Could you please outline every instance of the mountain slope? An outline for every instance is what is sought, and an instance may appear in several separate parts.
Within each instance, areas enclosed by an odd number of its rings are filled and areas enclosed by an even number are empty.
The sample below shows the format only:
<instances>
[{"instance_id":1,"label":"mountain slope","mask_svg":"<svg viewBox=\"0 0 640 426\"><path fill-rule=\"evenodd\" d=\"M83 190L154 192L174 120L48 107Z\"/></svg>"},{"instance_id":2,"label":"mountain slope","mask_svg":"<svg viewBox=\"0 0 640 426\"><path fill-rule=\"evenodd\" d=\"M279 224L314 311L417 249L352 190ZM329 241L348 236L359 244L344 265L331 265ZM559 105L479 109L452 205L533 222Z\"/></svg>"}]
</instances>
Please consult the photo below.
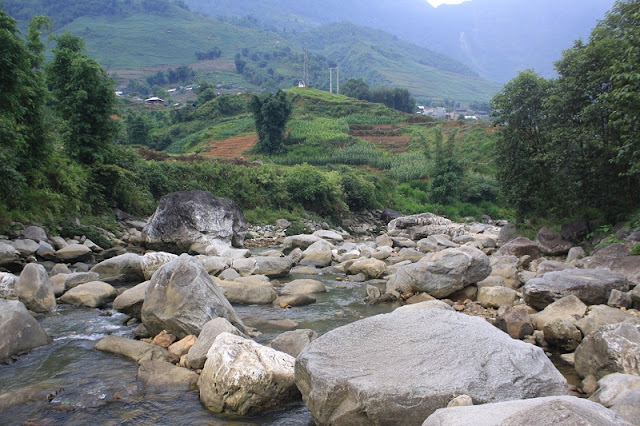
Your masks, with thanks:
<instances>
[{"instance_id":1,"label":"mountain slope","mask_svg":"<svg viewBox=\"0 0 640 426\"><path fill-rule=\"evenodd\" d=\"M504 82L515 76L517 69L534 68L548 76L553 75L553 62L559 58L562 50L570 47L575 39L588 36L591 29L614 4L614 0L536 0L474 0L456 6L444 5L436 9L423 0L402 0L391 2L384 0L355 0L347 2L335 0L327 0L320 3L310 0L274 0L267 2L256 0L235 1L231 0L185 0L192 9L213 16L255 16L266 24L298 30L333 22L347 21L384 30L427 48L441 52L470 65L485 78L495 81Z\"/></svg>"}]
</instances>

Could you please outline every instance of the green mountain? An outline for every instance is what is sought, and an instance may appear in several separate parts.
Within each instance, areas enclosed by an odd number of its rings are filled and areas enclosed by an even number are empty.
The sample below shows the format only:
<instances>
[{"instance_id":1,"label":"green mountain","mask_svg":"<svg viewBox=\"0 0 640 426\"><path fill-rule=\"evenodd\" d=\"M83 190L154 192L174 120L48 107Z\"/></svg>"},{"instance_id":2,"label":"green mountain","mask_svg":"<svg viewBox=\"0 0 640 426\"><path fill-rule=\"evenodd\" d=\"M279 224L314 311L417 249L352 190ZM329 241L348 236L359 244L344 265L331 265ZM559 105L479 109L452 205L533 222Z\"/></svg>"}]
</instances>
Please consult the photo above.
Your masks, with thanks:
<instances>
[{"instance_id":1,"label":"green mountain","mask_svg":"<svg viewBox=\"0 0 640 426\"><path fill-rule=\"evenodd\" d=\"M51 15L55 32L70 31L85 38L88 53L112 72L117 72L122 78L143 77L167 66L190 65L199 72L197 78L224 84L238 84L252 88L270 90L290 87L302 78L304 58L302 51L308 45L311 84L326 91L329 85L328 66L339 65L341 82L351 78L362 78L373 86L382 85L407 88L420 101L451 99L463 102L486 102L498 89L497 85L481 79L470 68L448 57L411 44L387 33L344 23L316 27L307 31L284 31L263 27L253 19L213 19L190 11L166 0L76 0L72 2L36 0L4 0L4 8L23 23L38 12ZM213 61L197 62L195 53L220 48L221 57ZM238 75L235 58L238 53L247 66L242 75ZM144 68L144 72L130 72Z\"/></svg>"}]
</instances>

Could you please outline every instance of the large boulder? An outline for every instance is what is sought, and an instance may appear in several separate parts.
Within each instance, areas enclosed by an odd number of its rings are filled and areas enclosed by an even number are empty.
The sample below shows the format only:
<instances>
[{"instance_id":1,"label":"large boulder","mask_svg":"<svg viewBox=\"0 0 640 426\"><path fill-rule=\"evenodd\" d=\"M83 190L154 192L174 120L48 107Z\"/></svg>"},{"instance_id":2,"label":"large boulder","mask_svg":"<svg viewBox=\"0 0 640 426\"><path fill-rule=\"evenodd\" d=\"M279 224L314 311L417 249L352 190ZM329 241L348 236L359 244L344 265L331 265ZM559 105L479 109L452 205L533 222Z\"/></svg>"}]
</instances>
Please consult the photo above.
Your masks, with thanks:
<instances>
[{"instance_id":1,"label":"large boulder","mask_svg":"<svg viewBox=\"0 0 640 426\"><path fill-rule=\"evenodd\" d=\"M597 380L611 373L619 373L640 375L640 331L638 326L629 322L603 326L596 331L585 337L575 352L575 368L580 377L594 376Z\"/></svg>"},{"instance_id":2,"label":"large boulder","mask_svg":"<svg viewBox=\"0 0 640 426\"><path fill-rule=\"evenodd\" d=\"M40 325L29 313L26 308L21 302L5 300L0 298L0 363L10 362L14 356L27 352L35 348L49 344L52 340Z\"/></svg>"},{"instance_id":3,"label":"large boulder","mask_svg":"<svg viewBox=\"0 0 640 426\"><path fill-rule=\"evenodd\" d=\"M544 227L538 231L536 239L539 248L542 253L546 255L557 256L567 254L569 250L573 247L573 243L563 240L561 234L548 228Z\"/></svg>"},{"instance_id":4,"label":"large boulder","mask_svg":"<svg viewBox=\"0 0 640 426\"><path fill-rule=\"evenodd\" d=\"M622 322L629 321L637 325L640 325L640 319L631 315L629 313L616 308L604 305L595 305L589 307L587 315L580 319L575 324L581 331L584 336L586 336L597 330L601 325L617 324Z\"/></svg>"},{"instance_id":5,"label":"large boulder","mask_svg":"<svg viewBox=\"0 0 640 426\"><path fill-rule=\"evenodd\" d=\"M347 268L347 272L352 275L356 275L360 273L364 274L367 279L374 279L379 278L385 273L386 269L386 265L383 261L371 258L360 258L351 263Z\"/></svg>"},{"instance_id":6,"label":"large boulder","mask_svg":"<svg viewBox=\"0 0 640 426\"><path fill-rule=\"evenodd\" d=\"M536 309L543 309L555 301L572 294L576 296L587 305L606 304L612 289L624 291L629 291L629 283L624 275L617 274L605 269L578 269L574 268L546 273L541 277L530 280L523 286L523 294L525 302Z\"/></svg>"},{"instance_id":7,"label":"large boulder","mask_svg":"<svg viewBox=\"0 0 640 426\"><path fill-rule=\"evenodd\" d=\"M264 275L271 278L283 277L288 275L293 265L293 263L291 259L287 257L260 256L255 258L255 269L252 273L259 275Z\"/></svg>"},{"instance_id":8,"label":"large boulder","mask_svg":"<svg viewBox=\"0 0 640 426\"><path fill-rule=\"evenodd\" d=\"M424 213L415 215L399 217L390 221L387 226L389 236L395 236L404 234L409 236L413 240L419 240L427 237L431 235L444 234L453 237L466 233L464 225L454 223L448 219L431 213Z\"/></svg>"},{"instance_id":9,"label":"large boulder","mask_svg":"<svg viewBox=\"0 0 640 426\"><path fill-rule=\"evenodd\" d=\"M321 240L321 238L314 235L301 234L299 235L289 236L284 239L283 244L283 251L288 254L292 251L297 248L304 250L316 242Z\"/></svg>"},{"instance_id":10,"label":"large boulder","mask_svg":"<svg viewBox=\"0 0 640 426\"><path fill-rule=\"evenodd\" d=\"M428 255L416 263L401 267L391 278L387 283L386 288L387 292L397 291L404 294L416 291L425 292L436 298L443 298L469 285L483 280L491 273L490 259L478 249L466 246L458 248L452 248Z\"/></svg>"},{"instance_id":11,"label":"large boulder","mask_svg":"<svg viewBox=\"0 0 640 426\"><path fill-rule=\"evenodd\" d=\"M47 240L47 233L43 228L36 226L30 225L20 232L21 237L26 239L30 239L38 242Z\"/></svg>"},{"instance_id":12,"label":"large boulder","mask_svg":"<svg viewBox=\"0 0 640 426\"><path fill-rule=\"evenodd\" d=\"M223 289L225 297L232 303L243 304L270 304L276 299L277 294L272 284L268 281L254 280L248 280L241 282L220 280L214 277L214 282Z\"/></svg>"},{"instance_id":13,"label":"large boulder","mask_svg":"<svg viewBox=\"0 0 640 426\"><path fill-rule=\"evenodd\" d=\"M137 378L144 383L145 388L155 390L181 390L185 391L195 389L197 385L198 378L198 374L188 369L176 366L164 360L147 360L141 362L138 369Z\"/></svg>"},{"instance_id":14,"label":"large boulder","mask_svg":"<svg viewBox=\"0 0 640 426\"><path fill-rule=\"evenodd\" d=\"M69 244L64 247L56 251L56 257L59 261L64 262L70 263L83 261L91 258L93 253L90 248L82 244Z\"/></svg>"},{"instance_id":15,"label":"large boulder","mask_svg":"<svg viewBox=\"0 0 640 426\"><path fill-rule=\"evenodd\" d=\"M93 308L103 307L108 303L114 300L117 295L117 291L114 287L107 283L98 281L91 282L79 285L68 291L60 297L60 301L63 303L79 306L83 306Z\"/></svg>"},{"instance_id":16,"label":"large boulder","mask_svg":"<svg viewBox=\"0 0 640 426\"><path fill-rule=\"evenodd\" d=\"M98 274L101 281L112 283L139 283L145 280L145 275L142 268L142 261L143 257L134 253L126 253L103 261L92 267L90 271Z\"/></svg>"},{"instance_id":17,"label":"large boulder","mask_svg":"<svg viewBox=\"0 0 640 426\"><path fill-rule=\"evenodd\" d=\"M231 333L243 337L247 337L224 318L216 318L206 323L203 327L194 345L189 351L187 355L187 362L191 369L202 369L206 361L208 351L219 334L226 333Z\"/></svg>"},{"instance_id":18,"label":"large boulder","mask_svg":"<svg viewBox=\"0 0 640 426\"><path fill-rule=\"evenodd\" d=\"M156 250L182 253L187 252L194 243L198 243L206 245L214 244L241 247L248 227L242 211L236 203L228 199L215 197L211 193L204 191L184 191L168 194L161 199L156 210L143 230L144 243L149 248Z\"/></svg>"},{"instance_id":19,"label":"large boulder","mask_svg":"<svg viewBox=\"0 0 640 426\"><path fill-rule=\"evenodd\" d=\"M11 265L19 261L19 252L11 245L0 241L0 267L3 266Z\"/></svg>"},{"instance_id":20,"label":"large boulder","mask_svg":"<svg viewBox=\"0 0 640 426\"><path fill-rule=\"evenodd\" d=\"M178 256L172 253L160 252L149 252L144 254L141 259L141 267L143 274L145 280L150 280L153 275L153 273L163 265L172 261L176 259Z\"/></svg>"},{"instance_id":21,"label":"large boulder","mask_svg":"<svg viewBox=\"0 0 640 426\"><path fill-rule=\"evenodd\" d=\"M286 353L294 357L298 356L306 346L314 340L318 338L318 334L314 331L309 329L299 329L292 331L288 331L276 337L270 344L272 348L278 351Z\"/></svg>"},{"instance_id":22,"label":"large boulder","mask_svg":"<svg viewBox=\"0 0 640 426\"><path fill-rule=\"evenodd\" d=\"M640 419L640 376L617 373L613 373L604 377L597 382L597 391L588 399L601 404L617 413L627 421L633 424L637 424Z\"/></svg>"},{"instance_id":23,"label":"large boulder","mask_svg":"<svg viewBox=\"0 0 640 426\"><path fill-rule=\"evenodd\" d=\"M577 264L579 267L590 268L604 268L623 275L630 281L636 284L640 284L640 256L636 256L629 255L628 248L623 244L617 243L603 247L590 256L586 258L579 260Z\"/></svg>"},{"instance_id":24,"label":"large boulder","mask_svg":"<svg viewBox=\"0 0 640 426\"><path fill-rule=\"evenodd\" d=\"M539 425L579 425L618 426L631 425L613 411L593 402L572 396L554 396L522 400L510 401L479 405L460 406L440 409L426 419L422 426L476 426Z\"/></svg>"},{"instance_id":25,"label":"large boulder","mask_svg":"<svg viewBox=\"0 0 640 426\"><path fill-rule=\"evenodd\" d=\"M181 338L191 334L198 335L203 325L212 319L219 317L226 318L242 331L246 333L246 327L226 298L221 288L213 282L200 261L188 255L184 254L177 259L163 266L155 272L147 289L141 313L142 321L150 334L155 335L165 330Z\"/></svg>"},{"instance_id":26,"label":"large boulder","mask_svg":"<svg viewBox=\"0 0 640 426\"><path fill-rule=\"evenodd\" d=\"M302 255L303 255L300 265L306 266L325 267L331 265L332 257L332 252L333 246L325 240L318 240L303 251Z\"/></svg>"},{"instance_id":27,"label":"large boulder","mask_svg":"<svg viewBox=\"0 0 640 426\"><path fill-rule=\"evenodd\" d=\"M22 239L18 240L11 241L11 245L19 252L22 257L26 258L33 255L37 252L40 247L39 243L30 239Z\"/></svg>"},{"instance_id":28,"label":"large boulder","mask_svg":"<svg viewBox=\"0 0 640 426\"><path fill-rule=\"evenodd\" d=\"M120 336L110 335L100 340L94 347L94 349L104 352L120 355L133 360L138 363L149 360L162 360L166 361L168 358L168 351L162 347L141 341L126 338Z\"/></svg>"},{"instance_id":29,"label":"large boulder","mask_svg":"<svg viewBox=\"0 0 640 426\"><path fill-rule=\"evenodd\" d=\"M30 263L25 266L16 284L16 292L19 300L30 310L36 312L53 312L56 308L56 301L53 286L44 267L40 264Z\"/></svg>"},{"instance_id":30,"label":"large boulder","mask_svg":"<svg viewBox=\"0 0 640 426\"><path fill-rule=\"evenodd\" d=\"M444 309L419 309L375 316L349 324L331 331L309 344L296 359L296 382L311 413L318 424L352 425L396 424L400 418L405 425L418 425L438 408L446 407L453 395L468 395L478 404L505 400L567 394L567 383L540 348L511 338L481 318L469 316Z\"/></svg>"},{"instance_id":31,"label":"large boulder","mask_svg":"<svg viewBox=\"0 0 640 426\"><path fill-rule=\"evenodd\" d=\"M540 257L540 250L537 244L529 239L525 237L518 237L503 245L496 253L496 255L501 256L515 256L519 258L526 255L530 256L534 259Z\"/></svg>"},{"instance_id":32,"label":"large boulder","mask_svg":"<svg viewBox=\"0 0 640 426\"><path fill-rule=\"evenodd\" d=\"M280 291L282 295L310 294L317 293L322 293L327 291L326 286L321 282L316 280L310 279L297 279L285 284Z\"/></svg>"},{"instance_id":33,"label":"large boulder","mask_svg":"<svg viewBox=\"0 0 640 426\"><path fill-rule=\"evenodd\" d=\"M116 297L113 303L113 309L117 310L137 319L141 319L141 311L144 301L147 288L151 281L146 281L126 290Z\"/></svg>"},{"instance_id":34,"label":"large boulder","mask_svg":"<svg viewBox=\"0 0 640 426\"><path fill-rule=\"evenodd\" d=\"M558 319L563 320L569 320L575 323L578 320L584 316L588 308L576 295L568 295L546 306L545 309L532 315L531 318L534 325L538 330L543 330L546 324Z\"/></svg>"},{"instance_id":35,"label":"large boulder","mask_svg":"<svg viewBox=\"0 0 640 426\"><path fill-rule=\"evenodd\" d=\"M294 369L295 359L289 355L261 345L253 341L228 333L223 333L218 336L209 350L207 360L198 382L201 401L206 408L216 413L245 416L255 414L271 408L287 404L299 398L300 394L294 381Z\"/></svg>"}]
</instances>

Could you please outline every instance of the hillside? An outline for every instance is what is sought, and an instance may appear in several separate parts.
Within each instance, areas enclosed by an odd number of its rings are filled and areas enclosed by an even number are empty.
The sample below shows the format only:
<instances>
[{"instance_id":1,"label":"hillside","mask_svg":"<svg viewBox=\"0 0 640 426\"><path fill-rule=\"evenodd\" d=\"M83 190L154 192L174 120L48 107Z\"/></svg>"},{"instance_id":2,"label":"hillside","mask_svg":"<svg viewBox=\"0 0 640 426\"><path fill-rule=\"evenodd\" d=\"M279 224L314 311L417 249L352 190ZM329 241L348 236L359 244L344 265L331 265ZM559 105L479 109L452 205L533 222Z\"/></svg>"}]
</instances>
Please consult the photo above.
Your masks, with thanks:
<instances>
[{"instance_id":1,"label":"hillside","mask_svg":"<svg viewBox=\"0 0 640 426\"><path fill-rule=\"evenodd\" d=\"M254 16L266 24L298 31L334 22L349 21L356 24L381 29L422 46L445 54L469 65L483 77L493 81L504 82L514 77L517 71L526 68L534 68L547 76L553 76L553 63L560 55L563 50L570 47L575 39L588 36L589 32L612 6L615 0L540 0L535 2L527 0L475 0L455 6L441 6L435 9L424 0L405 0L390 2L379 0L366 1L358 0L348 2L329 0L320 3L309 0L281 0L266 2L255 0L239 2L228 0L185 0L193 10L213 16Z\"/></svg>"},{"instance_id":2,"label":"hillside","mask_svg":"<svg viewBox=\"0 0 640 426\"><path fill-rule=\"evenodd\" d=\"M302 76L304 45L309 47L310 82L315 87L328 91L329 81L327 70L330 64L339 64L343 82L350 78L364 78L369 84L408 88L419 102L449 98L466 103L475 101L486 102L498 90L497 86L477 77L475 73L463 64L448 57L411 44L386 33L345 23L329 25L302 32L280 31L266 28L250 19L243 20L213 19L191 12L167 2L132 2L128 7L124 1L102 2L118 5L114 9L105 8L103 13L97 8L88 6L101 2L79 1L66 15L63 10L50 5L60 3L31 0L25 3L9 0L6 8L25 21L42 4L42 10L51 12L55 32L70 31L85 38L88 53L120 78L124 85L131 78L142 78L168 66L190 65L198 72L195 81L204 80L225 85L268 90L292 87ZM214 48L220 49L220 58L212 61L196 61L196 52L204 52ZM236 55L241 53L246 66L241 75L237 73Z\"/></svg>"}]
</instances>

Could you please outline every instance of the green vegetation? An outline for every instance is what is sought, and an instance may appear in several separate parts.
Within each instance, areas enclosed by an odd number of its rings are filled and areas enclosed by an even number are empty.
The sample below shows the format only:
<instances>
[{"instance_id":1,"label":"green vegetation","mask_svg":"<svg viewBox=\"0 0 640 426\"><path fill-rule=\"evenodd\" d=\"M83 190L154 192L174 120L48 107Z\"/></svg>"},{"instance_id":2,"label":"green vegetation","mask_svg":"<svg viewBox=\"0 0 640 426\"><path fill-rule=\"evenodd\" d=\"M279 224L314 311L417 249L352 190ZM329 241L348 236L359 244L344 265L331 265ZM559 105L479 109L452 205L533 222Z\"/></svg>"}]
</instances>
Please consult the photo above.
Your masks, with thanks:
<instances>
[{"instance_id":1,"label":"green vegetation","mask_svg":"<svg viewBox=\"0 0 640 426\"><path fill-rule=\"evenodd\" d=\"M251 97L250 107L253 113L255 124L259 138L256 148L258 152L270 154L281 151L284 143L284 132L286 124L290 117L292 112L292 106L290 101L286 99L286 95L283 91L279 91L274 94L269 94L261 98L255 95Z\"/></svg>"},{"instance_id":2,"label":"green vegetation","mask_svg":"<svg viewBox=\"0 0 640 426\"><path fill-rule=\"evenodd\" d=\"M530 71L524 71L505 86L491 103L501 127L497 147L498 179L507 202L515 206L519 219L536 216L563 218L567 216L604 216L610 224L619 221L638 208L640 189L640 146L637 97L640 93L637 77L640 67L637 45L640 38L638 31L640 0L618 1L610 14L594 29L588 42L577 41L556 64L559 77L549 81Z\"/></svg>"},{"instance_id":3,"label":"green vegetation","mask_svg":"<svg viewBox=\"0 0 640 426\"><path fill-rule=\"evenodd\" d=\"M376 103L381 103L391 108L408 113L412 113L416 111L416 102L407 89L379 87L373 90L361 79L349 79L342 88L342 93L347 96Z\"/></svg>"}]
</instances>

